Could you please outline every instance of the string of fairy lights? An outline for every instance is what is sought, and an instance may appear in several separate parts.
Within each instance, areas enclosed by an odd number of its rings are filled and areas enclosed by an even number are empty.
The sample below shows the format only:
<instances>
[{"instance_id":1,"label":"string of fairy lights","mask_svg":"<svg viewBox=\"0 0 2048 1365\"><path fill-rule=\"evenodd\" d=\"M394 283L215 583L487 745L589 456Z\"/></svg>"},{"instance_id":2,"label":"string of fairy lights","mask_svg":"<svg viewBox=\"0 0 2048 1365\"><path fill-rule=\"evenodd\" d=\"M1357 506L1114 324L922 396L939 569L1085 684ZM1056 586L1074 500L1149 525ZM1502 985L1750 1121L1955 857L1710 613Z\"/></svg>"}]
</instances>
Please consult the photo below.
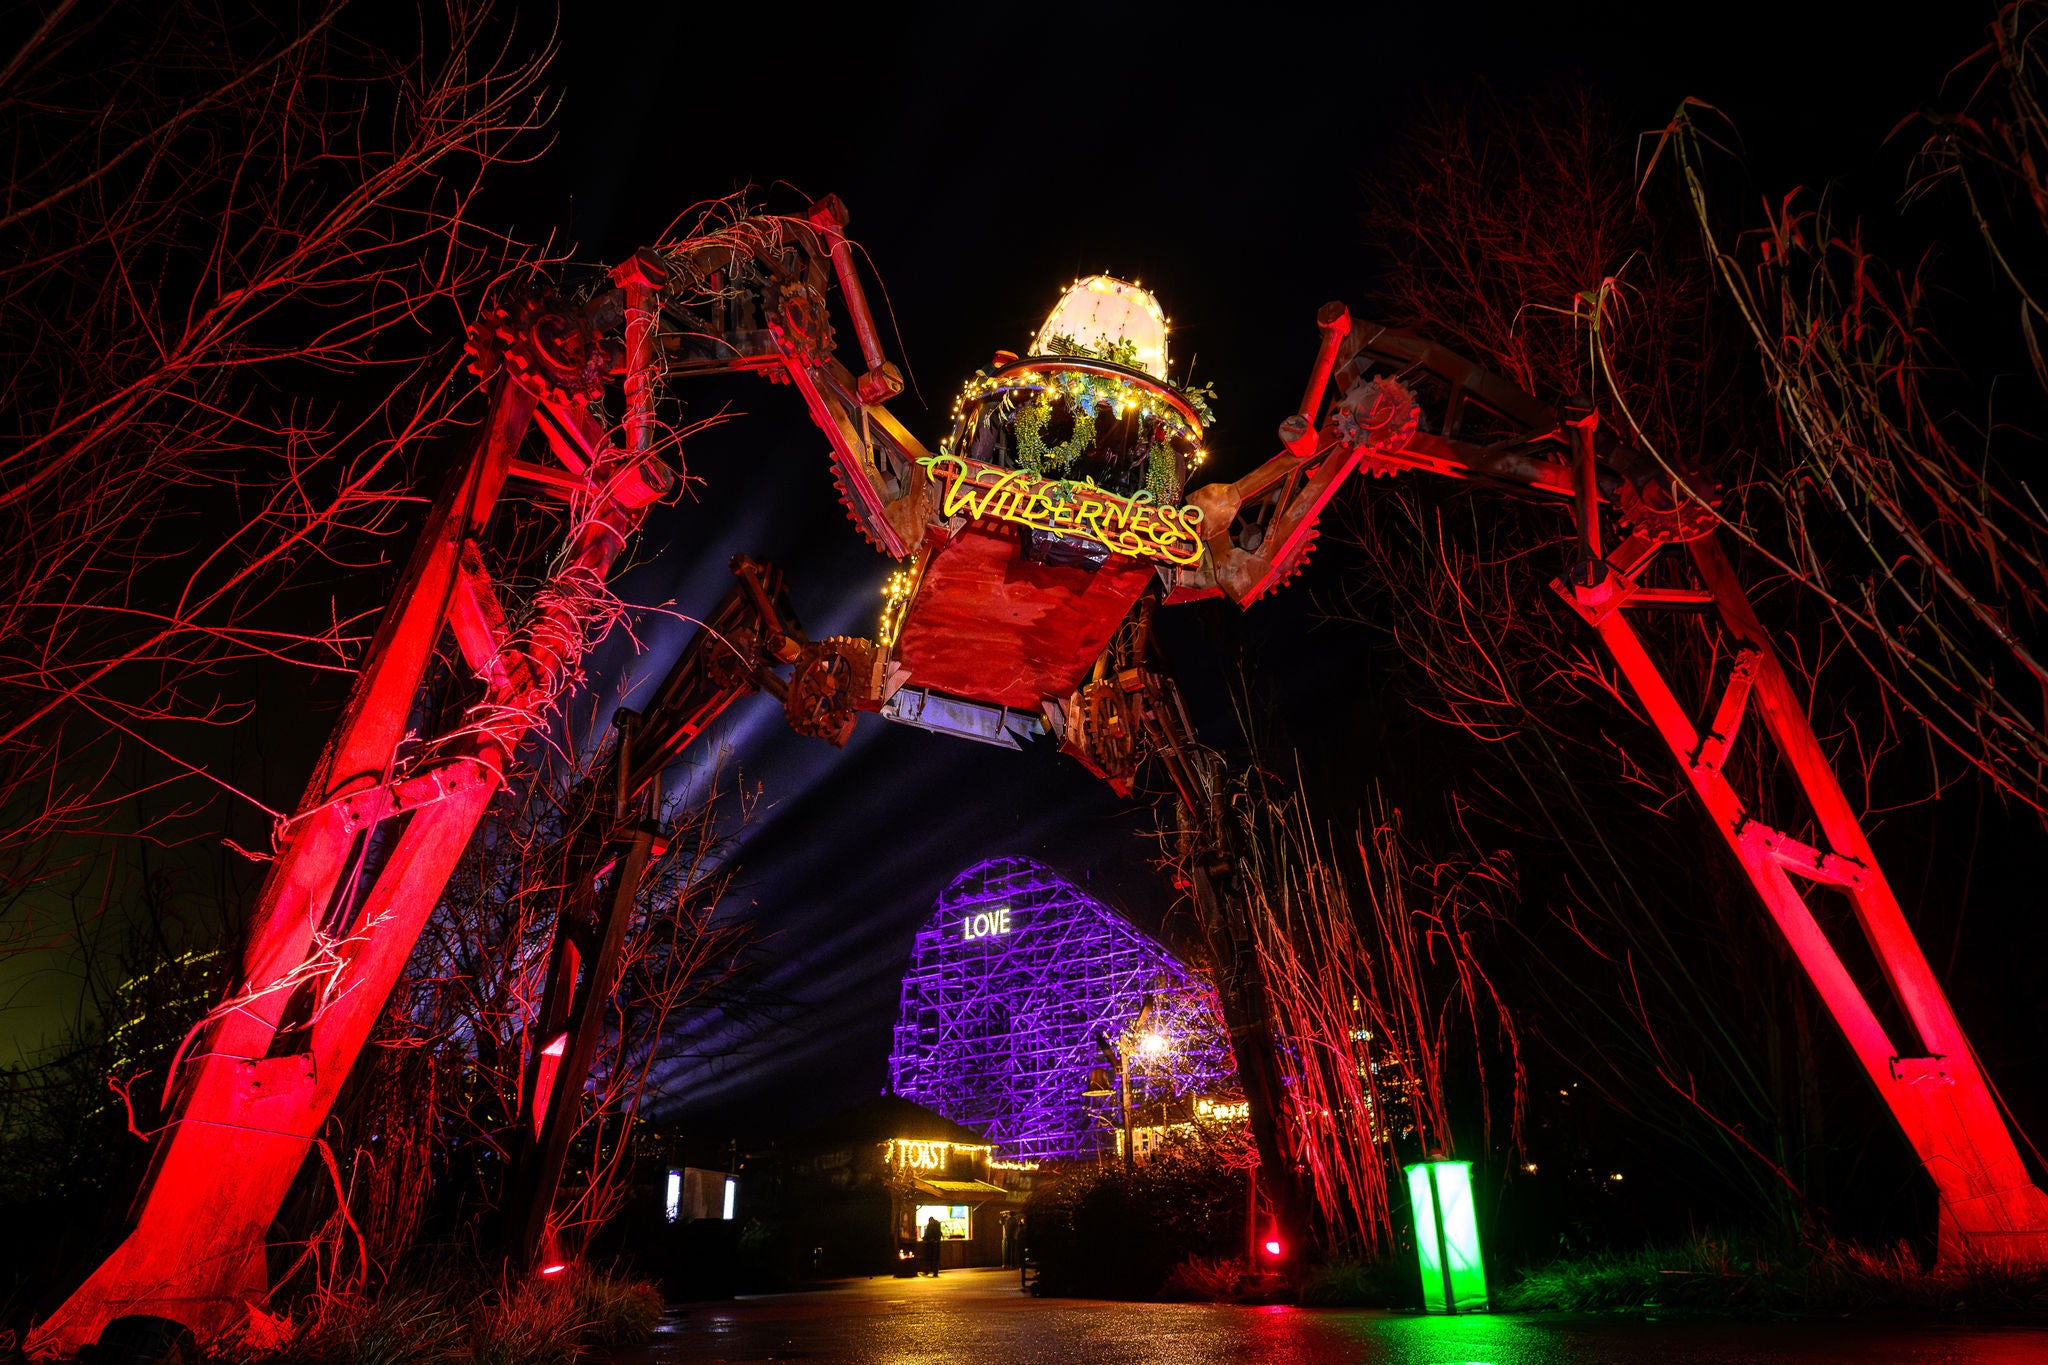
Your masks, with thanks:
<instances>
[{"instance_id":1,"label":"string of fairy lights","mask_svg":"<svg viewBox=\"0 0 2048 1365\"><path fill-rule=\"evenodd\" d=\"M1098 275L1072 281L1032 340L1028 357L999 353L993 369L977 371L955 398L952 433L941 445L942 453L961 453L985 407L994 402L1017 436L1019 461L1035 473L1057 474L1077 460L1096 440L1098 422L1136 420L1143 430L1155 499L1169 488L1177 496L1187 474L1205 461L1204 432L1214 421L1211 386L1174 385L1168 377L1169 323L1156 297L1136 282ZM1048 446L1040 435L1061 405L1071 420L1071 435L1057 446Z\"/></svg>"},{"instance_id":2,"label":"string of fairy lights","mask_svg":"<svg viewBox=\"0 0 2048 1365\"><path fill-rule=\"evenodd\" d=\"M1008 414L1019 420L1028 407L1037 409L1040 422L1049 417L1053 403L1063 401L1077 425L1086 420L1091 431L1105 409L1114 422L1132 416L1149 426L1153 443L1179 442L1187 447L1190 470L1206 461L1205 430L1214 420L1206 388L1178 390L1146 377L1063 363L1062 356L1133 369L1133 343L1115 342L1091 348L1062 335L1050 338L1050 354L992 371L980 370L965 383L953 407L954 432L939 445L942 453L961 453L972 413L991 400L1008 403Z\"/></svg>"}]
</instances>

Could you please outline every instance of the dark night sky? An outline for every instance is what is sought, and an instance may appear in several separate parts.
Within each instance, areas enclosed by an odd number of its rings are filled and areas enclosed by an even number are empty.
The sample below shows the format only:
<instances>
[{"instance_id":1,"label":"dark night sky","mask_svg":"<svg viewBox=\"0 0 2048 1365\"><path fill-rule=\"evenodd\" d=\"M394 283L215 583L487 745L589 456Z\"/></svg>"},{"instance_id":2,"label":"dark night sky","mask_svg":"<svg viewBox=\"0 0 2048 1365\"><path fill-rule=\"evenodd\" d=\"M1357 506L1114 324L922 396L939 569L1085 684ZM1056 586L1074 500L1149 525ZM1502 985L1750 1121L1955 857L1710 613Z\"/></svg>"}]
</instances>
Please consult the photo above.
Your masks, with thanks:
<instances>
[{"instance_id":1,"label":"dark night sky","mask_svg":"<svg viewBox=\"0 0 2048 1365\"><path fill-rule=\"evenodd\" d=\"M1366 182L1409 115L1425 100L1457 101L1484 80L1505 96L1572 79L1594 86L1624 129L1658 127L1686 94L1710 100L1736 119L1762 185L1897 174L1877 150L1890 127L1931 96L1945 69L1972 48L1989 4L1466 5L1350 6L1340 17L1251 5L1221 23L1197 7L849 6L801 20L790 7L574 5L561 17L557 145L509 186L498 213L529 237L555 232L593 262L620 259L692 203L748 185L842 195L899 333L887 345L916 386L895 409L928 442L960 381L999 347L1019 347L1073 275L1107 269L1155 287L1174 322L1176 365L1192 354L1221 395L1210 474L1232 478L1272 452L1271 430L1296 399L1314 346L1313 311L1332 297L1360 306L1371 285L1372 253L1359 220ZM694 1060L729 1037L686 1038L665 1077L665 1112L707 1125L778 1126L807 1121L881 1086L897 981L913 932L942 884L967 863L1006 852L1039 856L1155 925L1169 901L1147 866L1145 807L1120 801L1046 747L1011 755L868 720L843 754L790 735L771 701L738 706L723 735L739 770L766 798L739 851L744 898L770 933L767 983L794 1002L787 1022L721 1062ZM684 391L698 416L729 400L747 413L688 447L699 496L653 525L625 596L701 613L727 587L726 560L740 550L783 565L810 633L870 633L886 563L866 548L835 502L824 447L788 390L755 384ZM1318 623L1314 601L1334 580L1328 551L1287 596L1240 620L1213 606L1180 609L1171 647L1215 739L1230 739L1221 681L1237 651L1252 657L1282 745L1317 736L1304 761L1320 776L1349 766L1355 791L1390 750L1373 739L1406 718L1369 715L1373 648L1363 632ZM680 648L687 627L648 620L641 657L615 646L605 660L614 684L658 677ZM1896 186L1880 182L1863 202L1882 207Z\"/></svg>"}]
</instances>

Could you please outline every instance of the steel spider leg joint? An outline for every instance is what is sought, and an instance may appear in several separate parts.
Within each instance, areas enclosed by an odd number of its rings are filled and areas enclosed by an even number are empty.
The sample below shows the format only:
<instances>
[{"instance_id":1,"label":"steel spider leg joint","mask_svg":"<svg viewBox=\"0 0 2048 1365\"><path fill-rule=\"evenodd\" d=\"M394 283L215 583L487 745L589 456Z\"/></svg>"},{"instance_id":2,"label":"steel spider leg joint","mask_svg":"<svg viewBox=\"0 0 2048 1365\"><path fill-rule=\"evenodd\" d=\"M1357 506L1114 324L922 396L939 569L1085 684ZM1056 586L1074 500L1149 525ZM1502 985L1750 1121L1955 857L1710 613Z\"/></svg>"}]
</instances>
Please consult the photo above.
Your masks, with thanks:
<instances>
[{"instance_id":1,"label":"steel spider leg joint","mask_svg":"<svg viewBox=\"0 0 2048 1365\"><path fill-rule=\"evenodd\" d=\"M574 804L581 818L563 834L567 864L578 871L556 921L547 974L513 1142L511 1184L502 1222L506 1245L520 1265L537 1270L561 1257L552 1214L570 1144L585 1120L584 1090L606 1028L605 1011L638 899L667 851L667 833L661 823L661 775L737 700L756 691L788 691L777 670L801 659L806 646L779 571L741 555L732 562L736 583L654 690L644 712L619 710L609 748Z\"/></svg>"},{"instance_id":2,"label":"steel spider leg joint","mask_svg":"<svg viewBox=\"0 0 2048 1365\"><path fill-rule=\"evenodd\" d=\"M656 409L667 382L696 370L757 370L797 379L815 413L825 413L843 475L880 496L870 534L889 538L889 499L918 484L915 447L832 358L823 298L835 271L852 278L844 241L803 220L754 215L678 245L640 252L587 292L565 292L537 277L500 289L467 333L468 360L490 404L472 447L435 502L360 667L350 697L280 842L251 918L248 946L227 996L206 1020L169 1088L165 1120L125 1238L26 1343L35 1357L74 1355L120 1318L172 1325L208 1342L239 1332L269 1299L266 1244L273 1218L317 1138L428 917L525 738L580 684L583 658L620 612L604 581L652 506L676 488L680 459ZM760 651L742 664L710 654L621 739L633 792L621 811L650 810L658 769L740 690L783 688L775 669L799 662L806 648L773 572L753 566L729 636L751 634ZM501 599L486 562L494 508L515 482L554 503L564 522L550 577L516 610ZM449 730L414 735L420 691L445 639L467 667L471 702ZM626 818L613 900L636 885L660 840L644 819ZM604 953L622 918L574 911L558 953ZM550 1095L565 1096L568 1038L587 1049L588 1028L566 1029ZM588 1000L565 997L551 1006L562 1020L587 1014ZM855 300L857 328L872 339L864 300ZM870 363L866 394L888 387Z\"/></svg>"},{"instance_id":3,"label":"steel spider leg joint","mask_svg":"<svg viewBox=\"0 0 2048 1365\"><path fill-rule=\"evenodd\" d=\"M1994 1258L2036 1265L2048 1263L2048 1196L2034 1184L1948 999L1919 945L1803 704L1717 535L1713 484L1694 471L1668 468L1619 439L1584 400L1556 410L1471 363L1409 333L1367 326L1339 379L1357 393L1365 383L1391 380L1420 395L1425 416L1403 446L1373 452L1374 472L1422 471L1483 484L1571 508L1578 553L1553 588L1597 633L1926 1171L1939 1196L1939 1254L1944 1259ZM1635 625L1643 612L1674 609L1710 613L1734 662L1718 686L1709 678L1710 716L1697 722ZM1905 1024L1906 1036L1893 1037L1849 971L1807 899L1814 885L1846 895ZM1761 731L1754 785L1765 786L1779 773L1791 776L1821 837L1812 845L1760 821L1726 770L1737 735L1752 715ZM1646 586L1648 567L1670 547L1682 547L1681 586Z\"/></svg>"}]
</instances>

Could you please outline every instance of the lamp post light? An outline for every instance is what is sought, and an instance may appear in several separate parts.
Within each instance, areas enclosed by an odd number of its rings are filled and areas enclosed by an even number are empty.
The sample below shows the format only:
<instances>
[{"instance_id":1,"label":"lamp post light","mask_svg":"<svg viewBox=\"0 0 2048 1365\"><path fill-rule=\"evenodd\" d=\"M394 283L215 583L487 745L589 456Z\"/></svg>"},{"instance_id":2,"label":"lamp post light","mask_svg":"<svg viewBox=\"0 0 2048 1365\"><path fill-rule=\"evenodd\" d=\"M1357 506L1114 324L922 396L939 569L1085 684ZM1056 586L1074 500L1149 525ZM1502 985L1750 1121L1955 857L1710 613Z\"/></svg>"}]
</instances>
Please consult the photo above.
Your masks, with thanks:
<instances>
[{"instance_id":1,"label":"lamp post light","mask_svg":"<svg viewBox=\"0 0 2048 1365\"><path fill-rule=\"evenodd\" d=\"M1418 1259L1426 1312L1451 1314L1488 1309L1488 1298L1472 1191L1469 1162L1433 1159L1405 1166L1414 1216Z\"/></svg>"},{"instance_id":2,"label":"lamp post light","mask_svg":"<svg viewBox=\"0 0 2048 1365\"><path fill-rule=\"evenodd\" d=\"M1104 1032L1097 1040L1104 1059L1117 1069L1113 1080L1108 1067L1098 1066L1090 1069L1087 1086L1082 1092L1085 1097L1098 1098L1116 1094L1119 1099L1119 1128L1122 1136L1121 1155L1125 1173L1129 1176L1134 1166L1128 1066L1123 1049Z\"/></svg>"},{"instance_id":3,"label":"lamp post light","mask_svg":"<svg viewBox=\"0 0 2048 1365\"><path fill-rule=\"evenodd\" d=\"M1119 1098L1122 1163L1126 1176L1134 1171L1134 1140L1128 1057L1133 1041L1142 1059L1155 1059L1163 1056L1172 1044L1163 1034L1146 1028L1153 1009L1153 998L1147 994L1136 1017L1118 1040L1113 1040L1106 1030L1098 1034L1098 1044L1103 1060L1116 1068L1115 1091ZM1099 1066L1090 1069L1087 1086L1082 1093L1087 1097L1105 1097L1113 1092L1108 1067Z\"/></svg>"}]
</instances>

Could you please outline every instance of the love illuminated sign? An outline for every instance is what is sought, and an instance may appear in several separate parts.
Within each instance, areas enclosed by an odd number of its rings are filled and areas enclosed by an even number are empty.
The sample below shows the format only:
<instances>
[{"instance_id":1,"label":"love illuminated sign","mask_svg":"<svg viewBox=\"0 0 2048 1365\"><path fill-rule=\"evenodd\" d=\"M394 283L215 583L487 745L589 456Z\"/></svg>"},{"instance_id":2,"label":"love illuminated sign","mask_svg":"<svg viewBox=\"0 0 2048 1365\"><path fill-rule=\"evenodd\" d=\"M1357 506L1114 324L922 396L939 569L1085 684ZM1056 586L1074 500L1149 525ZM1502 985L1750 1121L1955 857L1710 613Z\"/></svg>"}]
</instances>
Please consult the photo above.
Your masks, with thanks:
<instances>
[{"instance_id":1,"label":"love illuminated sign","mask_svg":"<svg viewBox=\"0 0 2048 1365\"><path fill-rule=\"evenodd\" d=\"M1060 536L1091 540L1115 553L1190 567L1201 562L1203 513L1195 506L1156 507L1147 491L1123 497L1086 482L1048 479L1021 469L1004 469L953 455L923 457L919 462L943 490L942 515L1003 520Z\"/></svg>"},{"instance_id":2,"label":"love illuminated sign","mask_svg":"<svg viewBox=\"0 0 2048 1365\"><path fill-rule=\"evenodd\" d=\"M1007 935L1011 930L1010 908L1002 907L998 909L962 916L962 937L966 942L995 935Z\"/></svg>"}]
</instances>

